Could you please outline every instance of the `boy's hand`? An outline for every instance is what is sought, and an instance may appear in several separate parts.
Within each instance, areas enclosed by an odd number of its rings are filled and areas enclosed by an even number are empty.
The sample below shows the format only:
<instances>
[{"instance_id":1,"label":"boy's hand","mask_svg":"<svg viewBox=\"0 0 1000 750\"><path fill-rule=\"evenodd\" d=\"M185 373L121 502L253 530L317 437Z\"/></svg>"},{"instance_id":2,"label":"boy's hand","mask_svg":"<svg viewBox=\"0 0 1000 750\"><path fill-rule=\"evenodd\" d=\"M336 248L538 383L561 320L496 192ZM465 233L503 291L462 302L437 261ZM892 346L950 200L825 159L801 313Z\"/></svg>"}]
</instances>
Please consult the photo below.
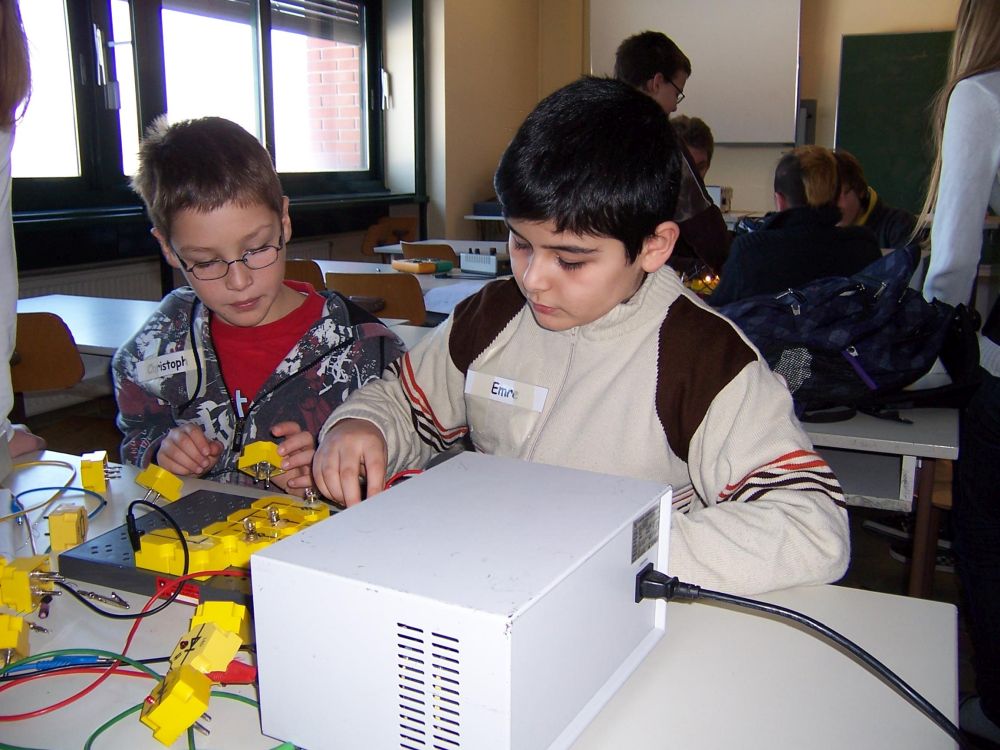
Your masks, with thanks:
<instances>
[{"instance_id":1,"label":"boy's hand","mask_svg":"<svg viewBox=\"0 0 1000 750\"><path fill-rule=\"evenodd\" d=\"M200 426L193 423L187 423L170 430L160 445L155 461L160 467L178 476L201 476L216 464L223 450L222 444L217 441L209 440Z\"/></svg>"},{"instance_id":2,"label":"boy's hand","mask_svg":"<svg viewBox=\"0 0 1000 750\"><path fill-rule=\"evenodd\" d=\"M304 431L296 422L286 421L274 425L271 430L272 435L278 438L284 437L278 447L278 454L283 457L281 468L285 470L284 473L271 477L271 481L288 494L303 496L305 489L313 486L311 466L315 450L315 442L311 433Z\"/></svg>"},{"instance_id":3,"label":"boy's hand","mask_svg":"<svg viewBox=\"0 0 1000 750\"><path fill-rule=\"evenodd\" d=\"M13 427L13 433L9 442L9 453L11 458L15 459L28 453L45 450L47 446L44 439L30 432L26 426L21 424L16 424L11 426Z\"/></svg>"},{"instance_id":4,"label":"boy's hand","mask_svg":"<svg viewBox=\"0 0 1000 750\"><path fill-rule=\"evenodd\" d=\"M359 419L346 419L336 424L326 435L316 452L313 462L313 475L318 489L325 497L349 507L362 501L361 481L365 477L367 481L366 497L371 497L384 489L387 460L387 447L381 432L372 423Z\"/></svg>"}]
</instances>

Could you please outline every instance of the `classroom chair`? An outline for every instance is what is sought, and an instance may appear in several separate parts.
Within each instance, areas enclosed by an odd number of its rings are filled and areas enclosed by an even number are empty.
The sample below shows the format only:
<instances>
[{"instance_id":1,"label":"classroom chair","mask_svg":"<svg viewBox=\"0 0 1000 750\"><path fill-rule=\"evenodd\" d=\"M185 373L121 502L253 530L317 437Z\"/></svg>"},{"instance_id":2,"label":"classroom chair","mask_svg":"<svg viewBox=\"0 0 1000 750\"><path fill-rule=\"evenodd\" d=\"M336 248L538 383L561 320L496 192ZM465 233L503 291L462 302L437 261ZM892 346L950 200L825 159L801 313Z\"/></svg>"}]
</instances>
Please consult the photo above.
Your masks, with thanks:
<instances>
[{"instance_id":1,"label":"classroom chair","mask_svg":"<svg viewBox=\"0 0 1000 750\"><path fill-rule=\"evenodd\" d=\"M385 258L385 254L377 253L374 248L380 245L387 245L417 240L419 228L417 216L385 216L368 228L362 242L361 253L373 257L378 256L380 262L388 262Z\"/></svg>"},{"instance_id":2,"label":"classroom chair","mask_svg":"<svg viewBox=\"0 0 1000 750\"><path fill-rule=\"evenodd\" d=\"M17 313L17 328L14 354L11 359L10 368L14 405L11 415L11 422L23 422L25 418L24 393L66 389L75 385L83 379L85 367L70 330L59 316L51 313Z\"/></svg>"},{"instance_id":3,"label":"classroom chair","mask_svg":"<svg viewBox=\"0 0 1000 750\"><path fill-rule=\"evenodd\" d=\"M459 260L458 256L450 245L443 243L428 244L424 243L419 244L401 240L400 244L404 258L432 258L450 261L456 269L459 267Z\"/></svg>"},{"instance_id":4,"label":"classroom chair","mask_svg":"<svg viewBox=\"0 0 1000 750\"><path fill-rule=\"evenodd\" d=\"M285 269L285 278L287 279L310 283L318 292L326 289L323 273L319 266L314 260L308 259L287 259Z\"/></svg>"},{"instance_id":5,"label":"classroom chair","mask_svg":"<svg viewBox=\"0 0 1000 750\"><path fill-rule=\"evenodd\" d=\"M913 532L913 540L910 564L917 566L920 572L920 578L911 587L910 594L924 598L931 597L933 586L933 575L936 563L937 545L942 513L951 509L952 501L953 462L944 458L931 461L924 461L917 481L932 482L931 502L929 512L923 514L918 513Z\"/></svg>"},{"instance_id":6,"label":"classroom chair","mask_svg":"<svg viewBox=\"0 0 1000 750\"><path fill-rule=\"evenodd\" d=\"M427 318L421 287L415 276L407 273L327 273L326 278L327 288L339 292L350 299L361 298L366 301L376 297L385 303L379 312L379 317L407 319L412 325L422 326Z\"/></svg>"}]
</instances>

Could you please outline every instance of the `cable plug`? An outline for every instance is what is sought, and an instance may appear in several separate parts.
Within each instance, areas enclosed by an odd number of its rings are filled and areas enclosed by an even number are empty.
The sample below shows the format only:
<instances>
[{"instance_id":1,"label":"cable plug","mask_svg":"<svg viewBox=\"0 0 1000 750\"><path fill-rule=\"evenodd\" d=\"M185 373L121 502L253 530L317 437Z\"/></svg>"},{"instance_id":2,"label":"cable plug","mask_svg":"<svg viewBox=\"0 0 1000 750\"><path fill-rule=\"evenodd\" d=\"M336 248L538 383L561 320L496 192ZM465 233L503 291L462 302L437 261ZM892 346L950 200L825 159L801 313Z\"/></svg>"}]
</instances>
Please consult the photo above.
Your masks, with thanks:
<instances>
[{"instance_id":1,"label":"cable plug","mask_svg":"<svg viewBox=\"0 0 1000 750\"><path fill-rule=\"evenodd\" d=\"M649 563L638 572L636 577L635 594L635 599L637 603L645 599L663 599L667 601L677 600L692 601L700 597L701 589L697 585L681 582L677 577L669 576L654 569L653 564Z\"/></svg>"},{"instance_id":2,"label":"cable plug","mask_svg":"<svg viewBox=\"0 0 1000 750\"><path fill-rule=\"evenodd\" d=\"M128 513L126 516L126 529L130 544L134 552L138 552L141 547L141 533L136 524L136 520L132 513Z\"/></svg>"}]
</instances>

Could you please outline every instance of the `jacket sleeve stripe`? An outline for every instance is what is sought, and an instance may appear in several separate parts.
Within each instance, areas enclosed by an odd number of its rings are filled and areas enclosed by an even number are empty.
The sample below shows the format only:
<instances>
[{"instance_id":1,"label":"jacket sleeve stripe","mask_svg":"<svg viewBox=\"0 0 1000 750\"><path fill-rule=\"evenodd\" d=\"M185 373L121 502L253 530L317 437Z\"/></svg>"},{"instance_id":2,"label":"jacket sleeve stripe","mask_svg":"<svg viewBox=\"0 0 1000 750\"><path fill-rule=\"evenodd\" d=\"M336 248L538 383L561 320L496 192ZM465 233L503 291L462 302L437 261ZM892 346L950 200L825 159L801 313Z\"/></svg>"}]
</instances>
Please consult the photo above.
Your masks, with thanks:
<instances>
[{"instance_id":1,"label":"jacket sleeve stripe","mask_svg":"<svg viewBox=\"0 0 1000 750\"><path fill-rule=\"evenodd\" d=\"M417 425L418 414L428 430L433 429L443 441L452 443L468 431L465 426L450 429L446 428L439 422L430 406L426 395L416 382L409 353L402 357L401 382L406 396L411 405L411 410L414 414L414 424Z\"/></svg>"}]
</instances>

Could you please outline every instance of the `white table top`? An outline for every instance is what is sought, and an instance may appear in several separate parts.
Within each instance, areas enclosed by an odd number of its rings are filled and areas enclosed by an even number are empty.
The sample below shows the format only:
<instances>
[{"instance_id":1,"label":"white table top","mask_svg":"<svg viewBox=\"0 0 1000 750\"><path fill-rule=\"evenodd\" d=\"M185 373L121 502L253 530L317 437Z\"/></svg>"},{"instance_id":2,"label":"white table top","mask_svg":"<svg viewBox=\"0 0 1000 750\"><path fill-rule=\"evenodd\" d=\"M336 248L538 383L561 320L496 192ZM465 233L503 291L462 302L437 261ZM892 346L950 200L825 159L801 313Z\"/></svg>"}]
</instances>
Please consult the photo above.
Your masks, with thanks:
<instances>
[{"instance_id":1,"label":"white table top","mask_svg":"<svg viewBox=\"0 0 1000 750\"><path fill-rule=\"evenodd\" d=\"M796 627L764 617L706 604L668 604L666 635L573 745L576 750L619 748L830 748L954 748L946 734L879 680L836 649ZM833 586L816 586L776 592L760 598L808 613L870 651L951 719L957 716L957 653L955 608L950 605ZM4 724L4 742L54 749L79 748L86 736L107 719L144 699L153 681L119 678L108 679L96 691L52 716ZM89 646L120 650L129 623L98 618L64 595L53 602L48 634L30 634L33 652L54 648ZM213 697L210 704L212 738L198 738L198 747L274 748L278 741L260 735L258 717L252 707ZM193 609L176 603L142 624L129 654L135 658L167 655L185 629ZM3 714L27 711L60 700L89 682L91 677L59 677L4 692ZM132 482L136 470L125 466L122 479L112 481L108 508L94 520L94 534L120 524L123 504L143 493ZM99 747L162 748L133 715L105 734ZM67 473L61 468L33 467L16 472L10 482L15 489L63 482ZM218 485L187 479L184 492ZM321 633L318 623L303 623L303 632ZM303 696L303 700L323 701L331 696ZM124 594L137 607L142 605L136 595ZM49 453L44 456L75 461L72 457ZM251 695L252 688L224 688ZM241 487L240 492L257 495L260 491ZM173 747L186 747L183 737Z\"/></svg>"},{"instance_id":2,"label":"white table top","mask_svg":"<svg viewBox=\"0 0 1000 750\"><path fill-rule=\"evenodd\" d=\"M110 356L142 326L158 306L159 301L108 298L58 294L53 294L17 300L17 312L49 312L59 315L69 328L81 353Z\"/></svg>"},{"instance_id":3,"label":"white table top","mask_svg":"<svg viewBox=\"0 0 1000 750\"><path fill-rule=\"evenodd\" d=\"M874 417L860 413L847 421L826 423L803 423L815 446L931 458L955 459L958 455L958 413L956 409L934 408L904 410L901 415L914 423L908 424Z\"/></svg>"},{"instance_id":4,"label":"white table top","mask_svg":"<svg viewBox=\"0 0 1000 750\"><path fill-rule=\"evenodd\" d=\"M424 295L425 306L428 311L445 314L449 314L457 303L480 290L494 278L485 276L464 274L455 268L446 276L435 274L413 274L419 282ZM324 276L328 273L406 273L397 270L389 264L347 261L316 260Z\"/></svg>"}]
</instances>

